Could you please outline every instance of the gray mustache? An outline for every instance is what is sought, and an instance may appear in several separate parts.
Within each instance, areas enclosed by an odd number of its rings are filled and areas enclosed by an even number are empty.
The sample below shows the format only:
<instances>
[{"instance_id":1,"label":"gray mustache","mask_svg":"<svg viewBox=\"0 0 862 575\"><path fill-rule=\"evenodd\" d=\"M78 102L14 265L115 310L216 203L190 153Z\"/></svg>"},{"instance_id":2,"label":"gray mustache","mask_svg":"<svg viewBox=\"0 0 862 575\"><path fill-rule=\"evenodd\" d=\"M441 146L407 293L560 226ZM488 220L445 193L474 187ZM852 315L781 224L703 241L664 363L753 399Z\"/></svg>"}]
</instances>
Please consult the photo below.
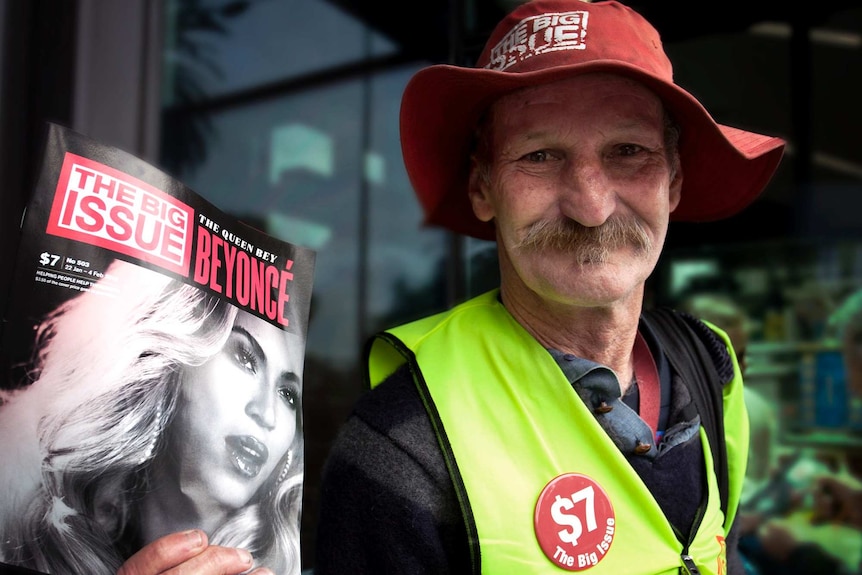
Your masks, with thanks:
<instances>
[{"instance_id":1,"label":"gray mustache","mask_svg":"<svg viewBox=\"0 0 862 575\"><path fill-rule=\"evenodd\" d=\"M521 250L537 251L549 249L571 253L576 260L586 263L597 263L607 260L609 253L613 250L624 247L631 247L640 252L649 252L652 248L652 240L636 218L613 218L596 227L587 227L571 219L553 220L542 220L531 225L515 248Z\"/></svg>"}]
</instances>

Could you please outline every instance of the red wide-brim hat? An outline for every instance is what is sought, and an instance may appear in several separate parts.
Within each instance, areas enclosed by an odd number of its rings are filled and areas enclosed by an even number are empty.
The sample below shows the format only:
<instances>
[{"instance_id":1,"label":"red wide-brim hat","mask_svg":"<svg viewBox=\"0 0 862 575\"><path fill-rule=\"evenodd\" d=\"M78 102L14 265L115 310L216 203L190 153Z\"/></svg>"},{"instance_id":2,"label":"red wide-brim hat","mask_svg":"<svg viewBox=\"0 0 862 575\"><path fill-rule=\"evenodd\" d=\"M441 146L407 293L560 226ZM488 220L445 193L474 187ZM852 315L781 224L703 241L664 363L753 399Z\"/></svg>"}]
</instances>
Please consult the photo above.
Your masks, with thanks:
<instances>
[{"instance_id":1,"label":"red wide-brim hat","mask_svg":"<svg viewBox=\"0 0 862 575\"><path fill-rule=\"evenodd\" d=\"M467 194L470 160L477 122L493 101L506 93L588 73L608 72L633 78L656 92L681 128L680 151L683 182L680 203L670 218L679 221L711 221L734 215L752 202L768 183L782 158L785 142L781 139L718 124L693 95L674 83L671 63L664 52L658 31L637 12L615 1L588 3L578 0L534 0L519 6L497 25L474 68L438 64L418 71L404 89L400 118L402 152L407 172L425 213L425 225L438 226L477 238L491 240L495 237L493 223L479 221L473 213Z\"/></svg>"}]
</instances>

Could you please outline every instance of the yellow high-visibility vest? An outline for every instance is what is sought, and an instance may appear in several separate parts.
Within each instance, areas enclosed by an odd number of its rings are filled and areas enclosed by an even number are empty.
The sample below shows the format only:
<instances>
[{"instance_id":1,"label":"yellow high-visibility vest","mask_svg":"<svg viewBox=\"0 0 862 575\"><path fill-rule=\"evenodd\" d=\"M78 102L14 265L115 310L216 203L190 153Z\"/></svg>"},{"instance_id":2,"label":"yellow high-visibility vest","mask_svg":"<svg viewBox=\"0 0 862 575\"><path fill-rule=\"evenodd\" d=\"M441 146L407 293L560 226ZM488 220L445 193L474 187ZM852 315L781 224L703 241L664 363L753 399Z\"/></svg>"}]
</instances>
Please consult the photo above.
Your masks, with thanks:
<instances>
[{"instance_id":1,"label":"yellow high-visibility vest","mask_svg":"<svg viewBox=\"0 0 862 575\"><path fill-rule=\"evenodd\" d=\"M724 387L725 433L733 439L727 442L731 492L727 518L722 511L706 433L700 429L708 480L708 501L692 541L684 546L644 483L580 399L551 355L507 313L493 290L448 311L380 333L367 347L370 385L378 385L399 366L408 362L440 443L461 504L474 552L479 549L482 574L519 575L583 571L590 574L678 574L686 559L692 561L703 574L726 575L726 555L724 541L738 503L747 450L748 429L739 374Z\"/></svg>"}]
</instances>

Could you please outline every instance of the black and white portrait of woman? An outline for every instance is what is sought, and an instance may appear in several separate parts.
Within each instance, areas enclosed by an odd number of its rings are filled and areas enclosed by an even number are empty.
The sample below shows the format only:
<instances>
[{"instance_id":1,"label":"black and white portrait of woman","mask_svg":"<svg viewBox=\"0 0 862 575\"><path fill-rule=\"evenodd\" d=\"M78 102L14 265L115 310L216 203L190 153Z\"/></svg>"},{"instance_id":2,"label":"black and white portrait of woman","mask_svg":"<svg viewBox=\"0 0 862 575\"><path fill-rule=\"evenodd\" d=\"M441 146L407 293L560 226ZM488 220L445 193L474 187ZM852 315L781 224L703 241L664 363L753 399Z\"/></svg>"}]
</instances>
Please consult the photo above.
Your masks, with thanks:
<instances>
[{"instance_id":1,"label":"black and white portrait of woman","mask_svg":"<svg viewBox=\"0 0 862 575\"><path fill-rule=\"evenodd\" d=\"M303 477L302 391L305 343L304 329L288 331L239 309L195 287L138 266L116 260L105 273L118 286L114 297L93 289L69 299L50 312L35 328L33 356L28 363L26 384L5 392L0 407L0 560L53 574L113 574L135 550L163 535L194 527L206 530L211 543L248 549L259 563L285 575L300 573L299 532Z\"/></svg>"}]
</instances>

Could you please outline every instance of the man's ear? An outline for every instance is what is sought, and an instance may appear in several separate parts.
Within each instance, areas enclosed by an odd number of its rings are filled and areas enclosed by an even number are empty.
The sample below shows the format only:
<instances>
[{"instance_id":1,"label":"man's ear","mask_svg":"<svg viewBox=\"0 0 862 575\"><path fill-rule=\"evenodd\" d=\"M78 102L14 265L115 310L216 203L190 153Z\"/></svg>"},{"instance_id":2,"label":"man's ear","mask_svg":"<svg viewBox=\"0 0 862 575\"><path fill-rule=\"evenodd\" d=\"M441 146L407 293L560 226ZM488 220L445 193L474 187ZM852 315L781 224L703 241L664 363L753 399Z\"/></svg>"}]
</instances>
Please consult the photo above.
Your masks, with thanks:
<instances>
[{"instance_id":1,"label":"man's ear","mask_svg":"<svg viewBox=\"0 0 862 575\"><path fill-rule=\"evenodd\" d=\"M676 170L675 174L669 186L669 211L672 213L677 207L681 199L681 189L683 181L683 173L680 165Z\"/></svg>"},{"instance_id":2,"label":"man's ear","mask_svg":"<svg viewBox=\"0 0 862 575\"><path fill-rule=\"evenodd\" d=\"M471 165L468 186L468 194L474 214L480 221L487 222L494 218L494 214L493 208L488 193L488 178L482 175L482 168L479 167L475 158L471 158Z\"/></svg>"}]
</instances>

